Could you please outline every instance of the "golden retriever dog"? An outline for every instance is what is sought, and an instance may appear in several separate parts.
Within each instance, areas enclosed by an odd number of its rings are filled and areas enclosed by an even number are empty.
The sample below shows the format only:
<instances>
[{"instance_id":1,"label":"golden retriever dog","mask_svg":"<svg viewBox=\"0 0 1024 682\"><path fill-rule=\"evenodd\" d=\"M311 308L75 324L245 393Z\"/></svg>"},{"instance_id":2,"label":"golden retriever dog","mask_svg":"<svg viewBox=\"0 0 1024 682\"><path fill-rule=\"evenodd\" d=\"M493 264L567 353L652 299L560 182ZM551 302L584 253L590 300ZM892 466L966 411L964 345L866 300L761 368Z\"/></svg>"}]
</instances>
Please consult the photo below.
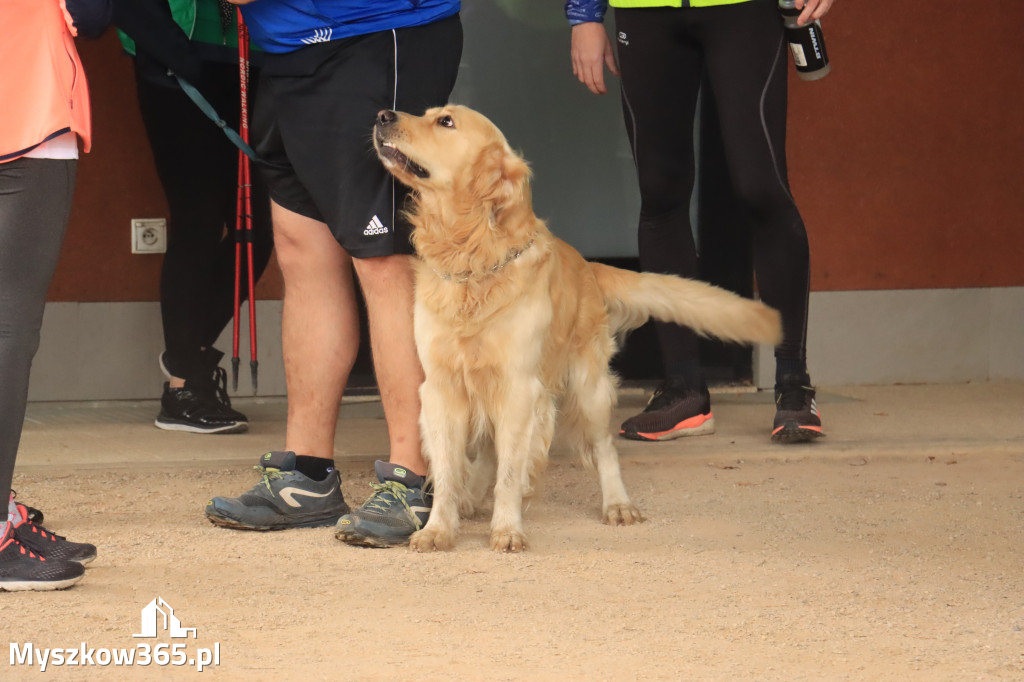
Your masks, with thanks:
<instances>
[{"instance_id":1,"label":"golden retriever dog","mask_svg":"<svg viewBox=\"0 0 1024 682\"><path fill-rule=\"evenodd\" d=\"M410 538L412 550L452 549L460 521L479 508L491 484L495 485L490 544L494 550L516 552L526 548L521 509L547 464L557 413L569 445L600 478L604 523L625 526L644 520L626 492L609 426L618 383L608 369L618 336L652 318L686 325L699 333L737 342L777 343L781 333L778 313L764 305L702 283L671 276L626 271L587 261L568 244L556 238L532 210L529 167L509 146L500 130L481 114L459 105L430 109L422 118L392 111L380 111L374 130L375 149L388 171L414 190L410 214L416 251L415 340L426 378L420 389L423 449L430 466L435 499L429 521Z\"/></svg>"}]
</instances>

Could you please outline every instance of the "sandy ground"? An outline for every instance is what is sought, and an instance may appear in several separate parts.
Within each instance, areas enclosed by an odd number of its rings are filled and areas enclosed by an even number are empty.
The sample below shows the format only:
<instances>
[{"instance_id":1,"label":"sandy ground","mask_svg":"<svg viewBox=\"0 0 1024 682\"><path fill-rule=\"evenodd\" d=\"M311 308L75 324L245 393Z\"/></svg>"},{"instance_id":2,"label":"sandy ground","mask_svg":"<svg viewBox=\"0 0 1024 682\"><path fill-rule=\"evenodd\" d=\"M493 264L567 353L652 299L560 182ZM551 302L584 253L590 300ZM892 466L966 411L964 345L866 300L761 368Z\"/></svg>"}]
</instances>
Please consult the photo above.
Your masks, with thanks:
<instances>
[{"instance_id":1,"label":"sandy ground","mask_svg":"<svg viewBox=\"0 0 1024 682\"><path fill-rule=\"evenodd\" d=\"M284 409L282 400L250 400L251 433L213 438L160 432L150 426L155 404L32 405L15 482L22 499L43 509L53 530L99 546L99 556L80 585L59 593L0 593L0 625L18 647L115 649L185 643L185 657L219 644L219 665L206 668L201 677L243 680L1024 680L1024 383L829 389L819 394L829 438L809 446L773 446L766 437L772 407L766 394L720 394L715 396L717 435L656 445L619 441L625 483L649 521L637 527L614 528L601 525L596 478L563 453L556 453L541 491L525 514L530 550L517 556L488 550L486 517L467 522L454 552L439 554L351 548L336 541L330 528L253 534L214 528L202 517L202 506L211 495L241 493L257 480L250 467L262 451L281 445ZM338 442L345 497L356 505L367 496L372 460L386 442L377 402L342 406ZM196 666L33 666L0 662L0 679L193 679ZM159 595L185 626L197 628L198 639L141 638L141 609ZM627 392L614 422L639 409L644 396Z\"/></svg>"}]
</instances>

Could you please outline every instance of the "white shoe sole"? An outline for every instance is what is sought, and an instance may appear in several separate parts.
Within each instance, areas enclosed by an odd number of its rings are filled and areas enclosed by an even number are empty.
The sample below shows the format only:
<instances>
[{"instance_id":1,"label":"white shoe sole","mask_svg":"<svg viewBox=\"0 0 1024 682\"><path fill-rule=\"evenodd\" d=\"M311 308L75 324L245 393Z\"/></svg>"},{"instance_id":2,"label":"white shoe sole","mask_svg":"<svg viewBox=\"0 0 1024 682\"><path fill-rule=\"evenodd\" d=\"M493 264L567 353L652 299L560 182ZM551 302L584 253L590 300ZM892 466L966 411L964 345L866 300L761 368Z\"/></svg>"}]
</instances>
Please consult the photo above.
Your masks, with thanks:
<instances>
[{"instance_id":1,"label":"white shoe sole","mask_svg":"<svg viewBox=\"0 0 1024 682\"><path fill-rule=\"evenodd\" d=\"M712 415L698 426L687 428L680 428L661 433L638 433L634 435L626 435L624 431L620 431L620 436L627 439L651 442L657 442L695 436L708 435L715 433L715 424L714 415Z\"/></svg>"},{"instance_id":2,"label":"white shoe sole","mask_svg":"<svg viewBox=\"0 0 1024 682\"><path fill-rule=\"evenodd\" d=\"M0 591L46 591L66 589L81 580L83 576L79 576L74 578L58 581L20 581L0 582Z\"/></svg>"},{"instance_id":3,"label":"white shoe sole","mask_svg":"<svg viewBox=\"0 0 1024 682\"><path fill-rule=\"evenodd\" d=\"M193 425L168 422L161 422L159 419L154 421L156 427L164 430L185 432L201 434L221 434L238 433L246 431L248 427L247 422L239 422L219 427L198 427Z\"/></svg>"}]
</instances>

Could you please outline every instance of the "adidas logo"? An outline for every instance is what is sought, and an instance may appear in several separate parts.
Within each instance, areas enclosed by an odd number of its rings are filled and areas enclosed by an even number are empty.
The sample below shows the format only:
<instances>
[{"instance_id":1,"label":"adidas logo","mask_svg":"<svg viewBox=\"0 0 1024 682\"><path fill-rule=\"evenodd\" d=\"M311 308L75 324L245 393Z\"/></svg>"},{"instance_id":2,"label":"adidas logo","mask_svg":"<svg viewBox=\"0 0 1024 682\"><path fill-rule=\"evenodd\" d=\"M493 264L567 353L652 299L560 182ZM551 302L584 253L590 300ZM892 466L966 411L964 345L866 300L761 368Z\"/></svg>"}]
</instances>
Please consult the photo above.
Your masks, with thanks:
<instances>
[{"instance_id":1,"label":"adidas logo","mask_svg":"<svg viewBox=\"0 0 1024 682\"><path fill-rule=\"evenodd\" d=\"M381 234L387 234L389 231L388 227L384 225L375 214L362 233L367 236L371 236Z\"/></svg>"}]
</instances>

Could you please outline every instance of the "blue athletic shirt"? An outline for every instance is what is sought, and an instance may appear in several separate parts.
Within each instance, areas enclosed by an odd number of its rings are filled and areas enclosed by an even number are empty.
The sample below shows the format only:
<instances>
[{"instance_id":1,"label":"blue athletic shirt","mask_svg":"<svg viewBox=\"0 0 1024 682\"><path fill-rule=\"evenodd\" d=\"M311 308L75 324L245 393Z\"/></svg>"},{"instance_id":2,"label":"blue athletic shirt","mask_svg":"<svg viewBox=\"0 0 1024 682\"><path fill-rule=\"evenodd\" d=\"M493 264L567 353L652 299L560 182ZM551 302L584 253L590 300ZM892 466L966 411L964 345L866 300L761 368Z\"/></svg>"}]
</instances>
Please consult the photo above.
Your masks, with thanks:
<instances>
[{"instance_id":1,"label":"blue athletic shirt","mask_svg":"<svg viewBox=\"0 0 1024 682\"><path fill-rule=\"evenodd\" d=\"M271 53L291 52L306 45L387 30L429 24L457 13L460 9L460 0L256 0L240 6L252 39L265 51Z\"/></svg>"}]
</instances>

